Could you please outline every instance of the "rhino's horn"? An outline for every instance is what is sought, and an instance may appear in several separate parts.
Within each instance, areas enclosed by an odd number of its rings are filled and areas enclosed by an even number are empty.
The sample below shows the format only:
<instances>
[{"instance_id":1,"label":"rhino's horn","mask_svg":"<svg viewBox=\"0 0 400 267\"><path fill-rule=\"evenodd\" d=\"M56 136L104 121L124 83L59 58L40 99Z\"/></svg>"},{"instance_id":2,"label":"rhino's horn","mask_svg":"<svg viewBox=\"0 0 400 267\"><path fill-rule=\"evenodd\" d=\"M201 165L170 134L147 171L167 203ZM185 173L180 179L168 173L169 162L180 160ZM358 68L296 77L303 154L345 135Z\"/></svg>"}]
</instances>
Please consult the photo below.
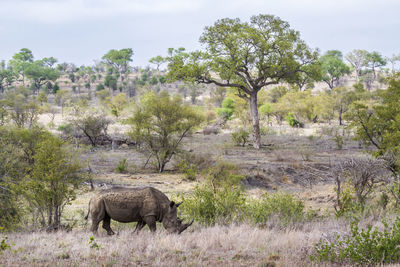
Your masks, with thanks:
<instances>
[{"instance_id":1,"label":"rhino's horn","mask_svg":"<svg viewBox=\"0 0 400 267\"><path fill-rule=\"evenodd\" d=\"M176 203L175 206L178 207L184 202L178 202L180 203Z\"/></svg>"},{"instance_id":2,"label":"rhino's horn","mask_svg":"<svg viewBox=\"0 0 400 267\"><path fill-rule=\"evenodd\" d=\"M194 221L195 220L191 220L193 221L187 224L182 225L180 229L179 230L178 234L179 234L183 232L185 230L190 226L191 226Z\"/></svg>"}]
</instances>

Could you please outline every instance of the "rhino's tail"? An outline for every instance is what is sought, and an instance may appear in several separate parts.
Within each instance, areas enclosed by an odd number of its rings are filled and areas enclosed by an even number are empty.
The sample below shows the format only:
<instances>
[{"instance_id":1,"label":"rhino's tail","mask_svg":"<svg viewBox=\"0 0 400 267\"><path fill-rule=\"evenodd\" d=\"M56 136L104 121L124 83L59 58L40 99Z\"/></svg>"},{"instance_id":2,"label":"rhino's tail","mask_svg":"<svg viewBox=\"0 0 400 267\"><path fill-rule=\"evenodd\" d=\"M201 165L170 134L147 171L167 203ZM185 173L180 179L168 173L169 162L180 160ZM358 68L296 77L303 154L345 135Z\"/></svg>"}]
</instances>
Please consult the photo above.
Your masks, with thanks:
<instances>
[{"instance_id":1,"label":"rhino's tail","mask_svg":"<svg viewBox=\"0 0 400 267\"><path fill-rule=\"evenodd\" d=\"M83 218L86 220L88 220L88 219L90 212L90 207L91 199L89 202L87 215Z\"/></svg>"}]
</instances>

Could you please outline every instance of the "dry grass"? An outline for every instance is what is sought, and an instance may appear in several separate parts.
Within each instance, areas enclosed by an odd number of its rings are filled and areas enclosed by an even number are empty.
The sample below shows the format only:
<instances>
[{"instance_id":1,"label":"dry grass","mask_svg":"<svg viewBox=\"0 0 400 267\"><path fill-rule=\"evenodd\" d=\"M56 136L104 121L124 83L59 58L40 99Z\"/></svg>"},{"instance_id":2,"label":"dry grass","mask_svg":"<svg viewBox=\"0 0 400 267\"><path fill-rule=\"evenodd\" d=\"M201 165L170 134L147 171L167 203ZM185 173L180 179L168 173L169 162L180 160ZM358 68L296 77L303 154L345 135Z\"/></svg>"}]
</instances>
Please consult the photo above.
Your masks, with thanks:
<instances>
[{"instance_id":1,"label":"dry grass","mask_svg":"<svg viewBox=\"0 0 400 267\"><path fill-rule=\"evenodd\" d=\"M180 235L170 234L160 228L154 235L145 229L138 234L132 234L132 230L122 230L115 236L109 237L102 231L99 237L94 238L100 248L92 248L88 243L91 235L88 231L78 230L68 232L46 233L42 232L32 233L15 233L8 236L8 243L13 243L12 250L7 250L0 254L0 265L9 266L22 266L26 265L41 266L147 266L306 266L311 264L308 254L313 251L313 246L323 235L328 229L339 229L344 227L336 221L309 224L304 225L301 230L258 229L247 225L233 226L217 226L206 228L194 227Z\"/></svg>"}]
</instances>

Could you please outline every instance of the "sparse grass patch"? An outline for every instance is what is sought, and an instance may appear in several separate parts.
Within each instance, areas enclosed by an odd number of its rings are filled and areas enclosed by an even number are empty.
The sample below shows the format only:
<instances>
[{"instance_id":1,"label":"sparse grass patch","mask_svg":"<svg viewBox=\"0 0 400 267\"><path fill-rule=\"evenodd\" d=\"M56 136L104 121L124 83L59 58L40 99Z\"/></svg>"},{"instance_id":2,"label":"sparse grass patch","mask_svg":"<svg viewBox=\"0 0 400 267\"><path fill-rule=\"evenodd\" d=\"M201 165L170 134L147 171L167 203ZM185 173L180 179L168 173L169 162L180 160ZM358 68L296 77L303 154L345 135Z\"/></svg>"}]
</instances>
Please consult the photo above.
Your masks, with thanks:
<instances>
[{"instance_id":1,"label":"sparse grass patch","mask_svg":"<svg viewBox=\"0 0 400 267\"><path fill-rule=\"evenodd\" d=\"M311 159L314 153L314 151L308 148L301 148L300 150L299 148L299 152L303 161L311 161Z\"/></svg>"}]
</instances>

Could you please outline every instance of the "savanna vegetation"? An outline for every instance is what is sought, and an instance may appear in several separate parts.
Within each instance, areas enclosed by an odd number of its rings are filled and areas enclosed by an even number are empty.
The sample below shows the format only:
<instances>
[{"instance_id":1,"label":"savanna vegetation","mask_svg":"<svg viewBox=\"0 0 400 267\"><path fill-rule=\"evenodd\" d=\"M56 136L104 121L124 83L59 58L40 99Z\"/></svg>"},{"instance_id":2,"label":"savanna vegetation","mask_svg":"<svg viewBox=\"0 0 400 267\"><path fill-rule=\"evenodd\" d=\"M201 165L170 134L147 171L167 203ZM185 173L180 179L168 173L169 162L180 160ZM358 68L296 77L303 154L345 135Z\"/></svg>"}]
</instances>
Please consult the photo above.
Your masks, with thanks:
<instances>
[{"instance_id":1,"label":"savanna vegetation","mask_svg":"<svg viewBox=\"0 0 400 267\"><path fill-rule=\"evenodd\" d=\"M10 59L0 62L0 261L5 265L169 265L255 265L264 266L287 265L293 266L323 264L367 265L400 263L399 238L400 178L400 56L385 57L378 52L356 49L345 55L339 50L321 51L311 48L288 23L273 15L258 15L245 22L238 19L221 19L205 29L200 38L203 50L189 52L184 48L168 48L165 55L158 55L148 61L153 67L134 67L134 49L109 50L93 66L77 66L73 63L59 62L53 57L37 59L29 48L23 48ZM99 190L114 186L153 186L167 194L170 199L183 202L178 215L195 223L181 235L171 235L162 230L154 234L147 231L132 235L134 224L116 224L117 237L91 236L84 218L90 198Z\"/></svg>"}]
</instances>

